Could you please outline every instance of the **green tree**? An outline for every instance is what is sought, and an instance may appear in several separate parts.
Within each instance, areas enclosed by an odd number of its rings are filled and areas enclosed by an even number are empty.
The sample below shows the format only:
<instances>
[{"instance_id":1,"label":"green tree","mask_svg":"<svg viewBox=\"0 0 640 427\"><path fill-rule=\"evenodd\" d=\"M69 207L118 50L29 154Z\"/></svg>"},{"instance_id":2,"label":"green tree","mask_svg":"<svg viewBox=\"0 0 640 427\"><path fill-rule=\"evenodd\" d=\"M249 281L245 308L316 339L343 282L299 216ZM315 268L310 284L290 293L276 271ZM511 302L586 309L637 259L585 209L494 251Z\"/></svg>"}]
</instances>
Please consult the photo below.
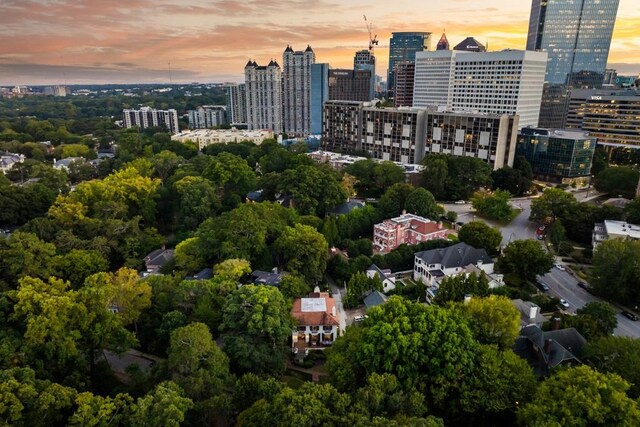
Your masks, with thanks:
<instances>
[{"instance_id":1,"label":"green tree","mask_svg":"<svg viewBox=\"0 0 640 427\"><path fill-rule=\"evenodd\" d=\"M257 185L257 178L253 169L249 166L245 160L232 154L223 152L213 158L203 172L202 176L212 182L223 190L223 204L228 208L232 208L242 201L248 192L255 189Z\"/></svg>"},{"instance_id":2,"label":"green tree","mask_svg":"<svg viewBox=\"0 0 640 427\"><path fill-rule=\"evenodd\" d=\"M52 261L52 268L56 276L70 282L74 288L79 288L84 282L87 277L99 272L105 271L109 268L109 264L107 260L100 252L93 250L85 250L75 249L64 255L56 256Z\"/></svg>"},{"instance_id":3,"label":"green tree","mask_svg":"<svg viewBox=\"0 0 640 427\"><path fill-rule=\"evenodd\" d=\"M557 188L547 188L544 192L541 197L534 199L531 205L531 212L529 220L541 223L548 219L554 220L558 218L562 218L566 216L567 212L577 203L575 197L571 194Z\"/></svg>"},{"instance_id":4,"label":"green tree","mask_svg":"<svg viewBox=\"0 0 640 427\"><path fill-rule=\"evenodd\" d=\"M409 213L432 219L436 219L442 212L441 208L437 204L435 199L431 193L424 188L420 187L413 190L407 197L405 203L405 210Z\"/></svg>"},{"instance_id":5,"label":"green tree","mask_svg":"<svg viewBox=\"0 0 640 427\"><path fill-rule=\"evenodd\" d=\"M251 265L247 260L241 259L228 259L214 266L214 273L217 279L234 281L238 281L244 276L251 273Z\"/></svg>"},{"instance_id":6,"label":"green tree","mask_svg":"<svg viewBox=\"0 0 640 427\"><path fill-rule=\"evenodd\" d=\"M598 294L626 304L637 305L640 301L640 265L629 260L640 259L640 242L636 241L617 239L610 239L598 245L593 255L593 267L591 273L591 283Z\"/></svg>"},{"instance_id":7,"label":"green tree","mask_svg":"<svg viewBox=\"0 0 640 427\"><path fill-rule=\"evenodd\" d=\"M587 340L591 340L600 337L610 336L617 326L616 310L610 304L604 301L593 301L588 303L583 307L577 310L577 315L565 318L563 323L565 327L575 327Z\"/></svg>"},{"instance_id":8,"label":"green tree","mask_svg":"<svg viewBox=\"0 0 640 427\"><path fill-rule=\"evenodd\" d=\"M441 156L426 156L422 163L426 167L422 174L423 185L428 190L439 200L445 199L446 193L446 189L448 174L448 163L445 157Z\"/></svg>"},{"instance_id":9,"label":"green tree","mask_svg":"<svg viewBox=\"0 0 640 427\"><path fill-rule=\"evenodd\" d=\"M404 182L405 178L404 169L389 161L377 162L370 159L358 161L345 167L345 172L350 175L356 178L357 182L355 187L360 195L370 197L380 197L386 189L395 184Z\"/></svg>"},{"instance_id":10,"label":"green tree","mask_svg":"<svg viewBox=\"0 0 640 427\"><path fill-rule=\"evenodd\" d=\"M175 258L175 264L177 268L187 273L193 273L197 272L206 265L206 260L202 252L200 240L198 237L190 237L177 244L174 252Z\"/></svg>"},{"instance_id":11,"label":"green tree","mask_svg":"<svg viewBox=\"0 0 640 427\"><path fill-rule=\"evenodd\" d=\"M163 185L165 184L167 180L179 166L179 165L185 161L182 157L169 150L164 150L156 154L150 159L156 176L158 177Z\"/></svg>"},{"instance_id":12,"label":"green tree","mask_svg":"<svg viewBox=\"0 0 640 427\"><path fill-rule=\"evenodd\" d=\"M128 418L129 414L128 410L133 400L128 394L119 393L114 397L104 397L87 392L84 392L77 395L75 402L77 406L76 410L70 418L68 425L73 426L87 426L106 427L110 425L116 425L123 424Z\"/></svg>"},{"instance_id":13,"label":"green tree","mask_svg":"<svg viewBox=\"0 0 640 427\"><path fill-rule=\"evenodd\" d=\"M14 233L7 239L0 239L0 266L1 276L11 287L15 287L16 281L21 277L28 276L46 278L49 274L49 267L51 259L55 254L56 248L53 244L44 242L35 235L18 231Z\"/></svg>"},{"instance_id":14,"label":"green tree","mask_svg":"<svg viewBox=\"0 0 640 427\"><path fill-rule=\"evenodd\" d=\"M174 185L176 190L180 196L180 209L183 227L188 230L195 228L204 220L214 215L219 206L218 196L215 188L211 182L204 178L196 176L187 176L177 181Z\"/></svg>"},{"instance_id":15,"label":"green tree","mask_svg":"<svg viewBox=\"0 0 640 427\"><path fill-rule=\"evenodd\" d=\"M286 274L282 279L279 288L284 297L290 300L308 295L311 290L310 286L302 276L295 274Z\"/></svg>"},{"instance_id":16,"label":"green tree","mask_svg":"<svg viewBox=\"0 0 640 427\"><path fill-rule=\"evenodd\" d=\"M638 171L626 166L616 166L607 168L600 172L596 177L594 185L597 190L604 193L608 193L615 196L621 196L626 198L630 198L634 197L640 174Z\"/></svg>"},{"instance_id":17,"label":"green tree","mask_svg":"<svg viewBox=\"0 0 640 427\"><path fill-rule=\"evenodd\" d=\"M516 156L514 162L514 169L520 172L522 176L530 180L533 179L533 172L531 164L527 160L524 156Z\"/></svg>"},{"instance_id":18,"label":"green tree","mask_svg":"<svg viewBox=\"0 0 640 427\"><path fill-rule=\"evenodd\" d=\"M266 286L245 285L231 293L226 300L223 309L223 321L220 327L225 350L230 357L234 366L243 371L264 372L280 372L284 367L285 356L288 350L287 342L292 333L293 323L287 302L277 288Z\"/></svg>"},{"instance_id":19,"label":"green tree","mask_svg":"<svg viewBox=\"0 0 640 427\"><path fill-rule=\"evenodd\" d=\"M207 326L201 323L192 323L172 331L168 353L168 365L172 380L185 391L187 397L194 400L199 401L210 399L223 392L225 384L229 379L229 361L226 355L215 343Z\"/></svg>"},{"instance_id":20,"label":"green tree","mask_svg":"<svg viewBox=\"0 0 640 427\"><path fill-rule=\"evenodd\" d=\"M501 221L507 221L512 219L513 215L513 211L509 203L511 195L509 192L501 190L496 190L493 194L482 192L476 192L472 198L472 203L478 214L484 217Z\"/></svg>"},{"instance_id":21,"label":"green tree","mask_svg":"<svg viewBox=\"0 0 640 427\"><path fill-rule=\"evenodd\" d=\"M282 259L282 263L288 271L299 273L311 282L318 282L322 277L326 268L328 253L328 246L324 236L311 227L303 225L297 224L293 227L287 227L276 241L275 246Z\"/></svg>"},{"instance_id":22,"label":"green tree","mask_svg":"<svg viewBox=\"0 0 640 427\"><path fill-rule=\"evenodd\" d=\"M397 183L388 188L379 200L378 206L383 218L390 218L395 217L401 214L405 206L407 199L414 189L410 184L402 183Z\"/></svg>"},{"instance_id":23,"label":"green tree","mask_svg":"<svg viewBox=\"0 0 640 427\"><path fill-rule=\"evenodd\" d=\"M562 242L566 240L566 231L560 219L551 224L548 228L547 234L551 243L557 246Z\"/></svg>"},{"instance_id":24,"label":"green tree","mask_svg":"<svg viewBox=\"0 0 640 427\"><path fill-rule=\"evenodd\" d=\"M144 427L150 425L173 427L179 427L184 422L186 412L193 407L193 403L191 399L183 397L184 393L180 386L170 380L157 385L152 392L138 399L136 403L131 407L132 414L126 422L133 427Z\"/></svg>"},{"instance_id":25,"label":"green tree","mask_svg":"<svg viewBox=\"0 0 640 427\"><path fill-rule=\"evenodd\" d=\"M513 274L522 280L534 281L537 274L545 274L552 268L553 262L553 256L544 250L536 240L529 239L527 240L517 240L510 243L504 248L502 256L498 259L498 267L502 272Z\"/></svg>"},{"instance_id":26,"label":"green tree","mask_svg":"<svg viewBox=\"0 0 640 427\"><path fill-rule=\"evenodd\" d=\"M635 224L640 224L640 197L636 197L629 203L625 206L624 211L625 218L628 223Z\"/></svg>"},{"instance_id":27,"label":"green tree","mask_svg":"<svg viewBox=\"0 0 640 427\"><path fill-rule=\"evenodd\" d=\"M508 349L512 347L520 331L520 313L507 297L492 295L485 298L473 298L463 306L463 310L469 319L469 325L477 340L484 344L495 344L501 349Z\"/></svg>"},{"instance_id":28,"label":"green tree","mask_svg":"<svg viewBox=\"0 0 640 427\"><path fill-rule=\"evenodd\" d=\"M339 239L338 230L335 219L331 216L328 216L323 219L322 225L321 232L327 242L329 246L334 246L338 243Z\"/></svg>"},{"instance_id":29,"label":"green tree","mask_svg":"<svg viewBox=\"0 0 640 427\"><path fill-rule=\"evenodd\" d=\"M346 287L346 293L344 297L344 303L347 308L352 308L362 303L363 298L367 292L375 290L382 291L382 284L378 278L370 278L363 272L358 272L352 275Z\"/></svg>"},{"instance_id":30,"label":"green tree","mask_svg":"<svg viewBox=\"0 0 640 427\"><path fill-rule=\"evenodd\" d=\"M289 195L293 198L295 209L302 214L316 214L320 216L324 215L332 208L339 205L345 201L348 195L346 190L343 187L339 175L327 165L304 165L296 168L287 170L278 176L277 190L285 195Z\"/></svg>"},{"instance_id":31,"label":"green tree","mask_svg":"<svg viewBox=\"0 0 640 427\"><path fill-rule=\"evenodd\" d=\"M498 189L506 191L515 196L521 196L531 189L531 179L523 175L521 171L505 166L505 167L495 170L490 174L493 182L492 189L496 191Z\"/></svg>"},{"instance_id":32,"label":"green tree","mask_svg":"<svg viewBox=\"0 0 640 427\"><path fill-rule=\"evenodd\" d=\"M502 240L502 233L496 228L492 227L481 221L471 221L460 228L458 235L459 240L476 248L482 248L491 254L496 254Z\"/></svg>"},{"instance_id":33,"label":"green tree","mask_svg":"<svg viewBox=\"0 0 640 427\"><path fill-rule=\"evenodd\" d=\"M611 425L632 426L640 423L640 410L637 403L626 395L629 384L616 375L599 373L586 366L580 366L558 371L550 378L546 380L539 386L532 402L522 406L518 412L518 419L521 425L530 426L573 426L596 425L607 426Z\"/></svg>"},{"instance_id":34,"label":"green tree","mask_svg":"<svg viewBox=\"0 0 640 427\"><path fill-rule=\"evenodd\" d=\"M459 302L464 300L465 295L470 295L482 297L488 295L489 286L487 278L485 274L478 275L472 273L468 275L462 274L444 278L439 287L435 300L438 304L443 305L450 301Z\"/></svg>"},{"instance_id":35,"label":"green tree","mask_svg":"<svg viewBox=\"0 0 640 427\"><path fill-rule=\"evenodd\" d=\"M583 357L593 365L599 372L617 374L632 385L629 391L630 396L637 399L640 394L640 340L626 337L612 336L603 336L589 340L583 349Z\"/></svg>"}]
</instances>

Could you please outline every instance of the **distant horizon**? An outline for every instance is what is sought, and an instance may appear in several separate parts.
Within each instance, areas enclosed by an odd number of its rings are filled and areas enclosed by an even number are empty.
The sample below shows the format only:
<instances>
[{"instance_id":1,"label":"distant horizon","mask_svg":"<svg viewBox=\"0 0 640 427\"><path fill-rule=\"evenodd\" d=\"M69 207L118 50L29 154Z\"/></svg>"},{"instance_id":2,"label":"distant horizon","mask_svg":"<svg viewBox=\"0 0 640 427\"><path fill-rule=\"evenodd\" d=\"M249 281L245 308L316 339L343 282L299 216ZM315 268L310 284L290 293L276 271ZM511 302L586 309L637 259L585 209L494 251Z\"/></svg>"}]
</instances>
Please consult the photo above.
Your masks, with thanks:
<instances>
[{"instance_id":1,"label":"distant horizon","mask_svg":"<svg viewBox=\"0 0 640 427\"><path fill-rule=\"evenodd\" d=\"M326 0L256 0L209 2L198 0L131 0L125 5L99 0L5 0L0 6L0 86L16 86L83 84L158 84L172 82L211 81L242 82L244 66L249 58L263 64L272 59L280 60L287 44L297 50L312 45L318 62L329 63L336 68L351 68L355 51L367 48L369 37L362 14L366 14L380 43L376 50L376 74L385 77L388 63L388 44L391 33L398 31L426 31L432 33L431 45L433 50L444 31L452 46L470 36L489 46L490 50L525 49L531 0L487 0L479 7L467 0L453 0L425 8L419 0L402 0L394 2L351 0L348 4ZM640 11L635 0L621 0L609 55L609 65L623 75L640 75Z\"/></svg>"}]
</instances>

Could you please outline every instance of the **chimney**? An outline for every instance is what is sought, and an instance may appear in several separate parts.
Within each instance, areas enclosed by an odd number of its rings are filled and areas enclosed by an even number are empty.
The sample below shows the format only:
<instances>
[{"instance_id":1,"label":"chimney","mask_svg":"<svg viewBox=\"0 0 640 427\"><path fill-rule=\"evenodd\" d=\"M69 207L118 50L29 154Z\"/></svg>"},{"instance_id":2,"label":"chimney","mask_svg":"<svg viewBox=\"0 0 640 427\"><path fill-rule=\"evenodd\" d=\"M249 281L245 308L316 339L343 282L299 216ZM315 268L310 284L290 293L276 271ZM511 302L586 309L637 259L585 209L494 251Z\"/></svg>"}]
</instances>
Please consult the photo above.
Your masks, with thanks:
<instances>
[{"instance_id":1,"label":"chimney","mask_svg":"<svg viewBox=\"0 0 640 427\"><path fill-rule=\"evenodd\" d=\"M546 339L544 345L544 351L547 355L550 351L550 349L552 341L551 339Z\"/></svg>"},{"instance_id":2,"label":"chimney","mask_svg":"<svg viewBox=\"0 0 640 427\"><path fill-rule=\"evenodd\" d=\"M407 213L406 209L403 209L402 211L402 215L406 215Z\"/></svg>"},{"instance_id":3,"label":"chimney","mask_svg":"<svg viewBox=\"0 0 640 427\"><path fill-rule=\"evenodd\" d=\"M464 297L464 304L468 304L471 300L472 298L471 294L465 294Z\"/></svg>"},{"instance_id":4,"label":"chimney","mask_svg":"<svg viewBox=\"0 0 640 427\"><path fill-rule=\"evenodd\" d=\"M314 289L314 293L318 293L316 294L320 293L320 289L319 286L315 286Z\"/></svg>"},{"instance_id":5,"label":"chimney","mask_svg":"<svg viewBox=\"0 0 640 427\"><path fill-rule=\"evenodd\" d=\"M335 305L334 305L331 310L331 313L333 317L336 317L336 310Z\"/></svg>"},{"instance_id":6,"label":"chimney","mask_svg":"<svg viewBox=\"0 0 640 427\"><path fill-rule=\"evenodd\" d=\"M534 320L536 317L537 316L539 307L536 305L532 304L529 308L529 318L530 320Z\"/></svg>"},{"instance_id":7,"label":"chimney","mask_svg":"<svg viewBox=\"0 0 640 427\"><path fill-rule=\"evenodd\" d=\"M556 330L560 329L561 322L561 318L559 317L554 317L551 324L552 330Z\"/></svg>"},{"instance_id":8,"label":"chimney","mask_svg":"<svg viewBox=\"0 0 640 427\"><path fill-rule=\"evenodd\" d=\"M278 274L278 267L274 267L271 272L275 274Z\"/></svg>"},{"instance_id":9,"label":"chimney","mask_svg":"<svg viewBox=\"0 0 640 427\"><path fill-rule=\"evenodd\" d=\"M438 221L437 225L437 229L440 230L442 230L443 226L442 221Z\"/></svg>"}]
</instances>

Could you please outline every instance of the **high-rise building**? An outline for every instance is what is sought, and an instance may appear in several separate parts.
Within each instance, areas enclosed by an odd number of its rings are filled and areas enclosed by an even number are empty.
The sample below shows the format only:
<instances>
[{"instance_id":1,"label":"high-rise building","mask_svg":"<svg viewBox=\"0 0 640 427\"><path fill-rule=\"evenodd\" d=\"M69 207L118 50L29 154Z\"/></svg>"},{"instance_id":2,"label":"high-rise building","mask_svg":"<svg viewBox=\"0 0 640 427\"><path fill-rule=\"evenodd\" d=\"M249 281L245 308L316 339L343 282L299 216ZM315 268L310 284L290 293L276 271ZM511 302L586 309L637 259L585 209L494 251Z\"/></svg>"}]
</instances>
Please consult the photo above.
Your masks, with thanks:
<instances>
[{"instance_id":1,"label":"high-rise building","mask_svg":"<svg viewBox=\"0 0 640 427\"><path fill-rule=\"evenodd\" d=\"M420 162L425 155L435 153L478 158L486 162L494 169L506 166L513 166L518 125L518 116L503 114L459 113L439 112L435 109L421 108L375 108L369 103L363 103L340 101L327 101L323 111L323 129L322 148L333 152L348 153L366 152L372 159L389 160L408 164Z\"/></svg>"},{"instance_id":2,"label":"high-rise building","mask_svg":"<svg viewBox=\"0 0 640 427\"><path fill-rule=\"evenodd\" d=\"M150 107L142 107L138 110L132 109L123 109L123 123L124 127L129 128L136 126L142 129L150 127L164 127L172 133L179 133L178 117L176 109L162 110L157 110Z\"/></svg>"},{"instance_id":3,"label":"high-rise building","mask_svg":"<svg viewBox=\"0 0 640 427\"><path fill-rule=\"evenodd\" d=\"M393 90L395 84L394 73L395 66L397 62L406 61L414 62L416 52L420 52L431 49L431 32L393 32L390 40L389 55L389 61L387 77L387 86L388 90Z\"/></svg>"},{"instance_id":4,"label":"high-rise building","mask_svg":"<svg viewBox=\"0 0 640 427\"><path fill-rule=\"evenodd\" d=\"M615 69L605 69L603 81L603 85L602 83L603 88L616 88L617 72Z\"/></svg>"},{"instance_id":5,"label":"high-rise building","mask_svg":"<svg viewBox=\"0 0 640 427\"><path fill-rule=\"evenodd\" d=\"M247 104L246 85L244 84L226 84L227 106L227 114L229 123L234 126L247 126Z\"/></svg>"},{"instance_id":6,"label":"high-rise building","mask_svg":"<svg viewBox=\"0 0 640 427\"><path fill-rule=\"evenodd\" d=\"M371 101L371 86L372 82L371 75L371 70L361 69L362 70L336 69L328 69L328 80L329 100L364 101Z\"/></svg>"},{"instance_id":7,"label":"high-rise building","mask_svg":"<svg viewBox=\"0 0 640 427\"><path fill-rule=\"evenodd\" d=\"M47 95L59 97L66 97L68 93L70 93L69 89L65 86L48 86L44 88L44 95Z\"/></svg>"},{"instance_id":8,"label":"high-rise building","mask_svg":"<svg viewBox=\"0 0 640 427\"><path fill-rule=\"evenodd\" d=\"M312 65L311 66L311 84L310 129L310 133L313 135L320 135L322 132L322 112L324 103L329 99L329 87L328 74L330 67L328 63L317 63Z\"/></svg>"},{"instance_id":9,"label":"high-rise building","mask_svg":"<svg viewBox=\"0 0 640 427\"><path fill-rule=\"evenodd\" d=\"M480 52L486 52L487 50L486 46L483 45L474 38L472 37L467 37L461 42L452 49L457 51Z\"/></svg>"},{"instance_id":10,"label":"high-rise building","mask_svg":"<svg viewBox=\"0 0 640 427\"><path fill-rule=\"evenodd\" d=\"M282 79L280 65L272 59L267 66L260 66L254 61L249 61L245 67L246 102L247 108L247 125L250 130L268 129L278 133L282 132L283 127L282 124L283 117L282 110Z\"/></svg>"},{"instance_id":11,"label":"high-rise building","mask_svg":"<svg viewBox=\"0 0 640 427\"><path fill-rule=\"evenodd\" d=\"M604 146L640 149L640 92L633 90L592 90L572 90L567 115L567 128L581 129L597 139L597 143Z\"/></svg>"},{"instance_id":12,"label":"high-rise building","mask_svg":"<svg viewBox=\"0 0 640 427\"><path fill-rule=\"evenodd\" d=\"M354 56L354 70L364 70L369 71L371 80L369 90L369 95L367 100L373 100L376 96L376 81L375 68L376 62L375 57L373 52L368 50L362 50L356 52Z\"/></svg>"},{"instance_id":13,"label":"high-rise building","mask_svg":"<svg viewBox=\"0 0 640 427\"><path fill-rule=\"evenodd\" d=\"M443 33L440 39L437 44L436 49L437 50L450 50L450 45L445 33L443 31Z\"/></svg>"},{"instance_id":14,"label":"high-rise building","mask_svg":"<svg viewBox=\"0 0 640 427\"><path fill-rule=\"evenodd\" d=\"M416 53L416 62L413 103L413 107L440 107L450 111L519 115L519 126L537 126L546 62L546 53L525 51L508 50L497 52L441 51Z\"/></svg>"},{"instance_id":15,"label":"high-rise building","mask_svg":"<svg viewBox=\"0 0 640 427\"><path fill-rule=\"evenodd\" d=\"M315 62L315 54L309 45L304 51L294 51L291 46L287 46L283 54L282 87L284 130L288 135L305 136L310 133L311 85L311 67Z\"/></svg>"},{"instance_id":16,"label":"high-rise building","mask_svg":"<svg viewBox=\"0 0 640 427\"><path fill-rule=\"evenodd\" d=\"M411 107L413 103L414 77L415 73L415 62L410 61L396 62L395 71L394 104L396 108L406 106Z\"/></svg>"},{"instance_id":17,"label":"high-rise building","mask_svg":"<svg viewBox=\"0 0 640 427\"><path fill-rule=\"evenodd\" d=\"M569 91L573 88L598 88L602 86L619 0L578 0L566 1L532 0L532 4L527 42L527 50L548 51L548 61L545 78L545 92L552 92L543 97L543 102L556 105L541 108L540 126L550 128L564 127Z\"/></svg>"},{"instance_id":18,"label":"high-rise building","mask_svg":"<svg viewBox=\"0 0 640 427\"><path fill-rule=\"evenodd\" d=\"M350 101L328 101L324 103L322 118L322 149L340 153L353 153L359 151L360 125L361 112L363 103Z\"/></svg>"},{"instance_id":19,"label":"high-rise building","mask_svg":"<svg viewBox=\"0 0 640 427\"><path fill-rule=\"evenodd\" d=\"M189 129L204 129L221 126L227 123L227 115L226 106L201 106L194 110L190 110L187 112L189 123Z\"/></svg>"},{"instance_id":20,"label":"high-rise building","mask_svg":"<svg viewBox=\"0 0 640 427\"><path fill-rule=\"evenodd\" d=\"M523 155L531 165L535 177L544 181L571 183L575 182L584 184L590 180L592 161L596 145L596 138L588 133L575 130L562 130L531 128L523 128L518 136L516 150L517 155Z\"/></svg>"}]
</instances>

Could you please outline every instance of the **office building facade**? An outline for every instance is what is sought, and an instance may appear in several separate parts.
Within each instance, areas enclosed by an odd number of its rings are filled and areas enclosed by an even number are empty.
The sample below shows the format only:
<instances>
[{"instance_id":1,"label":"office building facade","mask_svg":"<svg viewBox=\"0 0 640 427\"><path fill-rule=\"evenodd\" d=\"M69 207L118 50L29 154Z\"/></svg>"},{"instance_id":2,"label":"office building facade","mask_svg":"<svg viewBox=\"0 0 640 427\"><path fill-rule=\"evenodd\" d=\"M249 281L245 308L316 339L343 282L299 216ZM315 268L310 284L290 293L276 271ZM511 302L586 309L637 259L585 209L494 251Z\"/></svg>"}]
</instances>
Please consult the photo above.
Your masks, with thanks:
<instances>
[{"instance_id":1,"label":"office building facade","mask_svg":"<svg viewBox=\"0 0 640 427\"><path fill-rule=\"evenodd\" d=\"M323 130L322 149L340 153L366 152L372 159L387 160L409 164L418 164L427 154L445 154L479 158L486 162L494 169L506 166L513 166L518 125L518 117L511 115L495 115L491 114L439 112L434 109L420 108L376 108L367 103L360 103L337 101L328 101L325 105L323 116Z\"/></svg>"},{"instance_id":2,"label":"office building facade","mask_svg":"<svg viewBox=\"0 0 640 427\"><path fill-rule=\"evenodd\" d=\"M247 108L247 123L248 129L253 130L266 129L271 130L275 133L281 133L283 128L282 121L283 117L282 110L282 79L280 66L277 62L272 60L267 66L260 66L254 61L249 61L245 67L246 104Z\"/></svg>"},{"instance_id":3,"label":"office building facade","mask_svg":"<svg viewBox=\"0 0 640 427\"><path fill-rule=\"evenodd\" d=\"M354 56L354 70L361 71L368 71L370 75L369 93L367 101L372 100L376 98L376 59L373 51L366 50L362 50L356 52Z\"/></svg>"},{"instance_id":4,"label":"office building facade","mask_svg":"<svg viewBox=\"0 0 640 427\"><path fill-rule=\"evenodd\" d=\"M229 123L235 126L241 126L243 127L247 125L247 104L246 85L244 84L226 84L227 108L227 116Z\"/></svg>"},{"instance_id":5,"label":"office building facade","mask_svg":"<svg viewBox=\"0 0 640 427\"><path fill-rule=\"evenodd\" d=\"M592 161L596 145L596 138L588 133L576 130L560 130L533 128L522 128L518 137L515 154L524 156L531 165L536 178L544 181L586 184L590 179Z\"/></svg>"},{"instance_id":6,"label":"office building facade","mask_svg":"<svg viewBox=\"0 0 640 427\"><path fill-rule=\"evenodd\" d=\"M313 135L320 135L322 132L322 114L324 102L329 101L329 87L328 74L330 67L328 63L317 63L311 65L311 95L310 118L310 133Z\"/></svg>"},{"instance_id":7,"label":"office building facade","mask_svg":"<svg viewBox=\"0 0 640 427\"><path fill-rule=\"evenodd\" d=\"M187 113L190 129L204 129L221 126L228 123L227 116L226 106L201 106L194 110L189 110Z\"/></svg>"},{"instance_id":8,"label":"office building facade","mask_svg":"<svg viewBox=\"0 0 640 427\"><path fill-rule=\"evenodd\" d=\"M133 109L127 109L123 110L123 123L124 127L129 128L136 126L142 129L150 127L165 127L169 132L174 134L179 132L178 117L176 109L162 110L158 110L148 107L143 107L137 110Z\"/></svg>"},{"instance_id":9,"label":"office building facade","mask_svg":"<svg viewBox=\"0 0 640 427\"><path fill-rule=\"evenodd\" d=\"M415 62L405 61L396 63L394 75L395 80L394 93L394 107L411 107L413 103L414 78L415 74Z\"/></svg>"},{"instance_id":10,"label":"office building facade","mask_svg":"<svg viewBox=\"0 0 640 427\"><path fill-rule=\"evenodd\" d=\"M621 90L572 90L567 116L567 128L580 129L588 132L597 139L597 143L604 146L640 149L640 91L619 89Z\"/></svg>"},{"instance_id":11,"label":"office building facade","mask_svg":"<svg viewBox=\"0 0 640 427\"><path fill-rule=\"evenodd\" d=\"M387 77L387 87L390 92L395 88L395 79L394 72L396 63L406 61L413 62L415 59L415 53L431 50L431 32L393 32L390 39L389 52L389 61Z\"/></svg>"},{"instance_id":12,"label":"office building facade","mask_svg":"<svg viewBox=\"0 0 640 427\"><path fill-rule=\"evenodd\" d=\"M474 38L472 37L468 37L454 47L453 50L459 51L478 52L486 52L487 50L486 46L483 45Z\"/></svg>"},{"instance_id":13,"label":"office building facade","mask_svg":"<svg viewBox=\"0 0 640 427\"><path fill-rule=\"evenodd\" d=\"M328 92L329 100L359 101L363 102L370 101L372 80L370 70L329 69L328 72Z\"/></svg>"},{"instance_id":14,"label":"office building facade","mask_svg":"<svg viewBox=\"0 0 640 427\"><path fill-rule=\"evenodd\" d=\"M519 126L537 126L546 64L546 52L537 52L508 50L497 52L476 52L452 51L418 52L416 56L413 107L441 107L448 111L519 115Z\"/></svg>"},{"instance_id":15,"label":"office building facade","mask_svg":"<svg viewBox=\"0 0 640 427\"><path fill-rule=\"evenodd\" d=\"M304 51L295 51L288 45L283 54L282 87L284 131L288 134L294 136L304 136L309 135L310 131L311 87L311 67L315 62L315 54L309 45Z\"/></svg>"},{"instance_id":16,"label":"office building facade","mask_svg":"<svg viewBox=\"0 0 640 427\"><path fill-rule=\"evenodd\" d=\"M545 78L545 91L553 91L553 95L545 96L544 102L558 105L541 109L540 126L549 127L563 126L569 94L571 88L600 88L603 82L619 0L586 0L564 1L532 0L527 43L527 50L543 51L548 52L548 62Z\"/></svg>"}]
</instances>

